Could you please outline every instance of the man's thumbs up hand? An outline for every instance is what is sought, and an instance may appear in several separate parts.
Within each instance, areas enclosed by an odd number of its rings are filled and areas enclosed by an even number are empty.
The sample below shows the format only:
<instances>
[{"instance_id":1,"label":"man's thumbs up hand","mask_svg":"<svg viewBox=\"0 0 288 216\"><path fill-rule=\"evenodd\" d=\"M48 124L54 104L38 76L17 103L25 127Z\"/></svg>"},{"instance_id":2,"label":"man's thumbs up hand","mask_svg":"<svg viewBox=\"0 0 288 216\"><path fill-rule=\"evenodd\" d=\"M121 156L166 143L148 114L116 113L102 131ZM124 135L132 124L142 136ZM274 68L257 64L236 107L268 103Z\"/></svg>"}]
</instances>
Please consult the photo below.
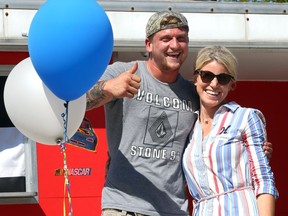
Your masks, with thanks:
<instances>
[{"instance_id":1,"label":"man's thumbs up hand","mask_svg":"<svg viewBox=\"0 0 288 216\"><path fill-rule=\"evenodd\" d=\"M124 97L133 98L134 95L137 94L138 90L140 87L141 78L137 75L135 74L138 68L138 64L136 61L134 64L128 71L124 72L117 77L108 81L106 84L107 90L108 88L110 89L110 93L112 94L114 98L122 98Z\"/></svg>"}]
</instances>

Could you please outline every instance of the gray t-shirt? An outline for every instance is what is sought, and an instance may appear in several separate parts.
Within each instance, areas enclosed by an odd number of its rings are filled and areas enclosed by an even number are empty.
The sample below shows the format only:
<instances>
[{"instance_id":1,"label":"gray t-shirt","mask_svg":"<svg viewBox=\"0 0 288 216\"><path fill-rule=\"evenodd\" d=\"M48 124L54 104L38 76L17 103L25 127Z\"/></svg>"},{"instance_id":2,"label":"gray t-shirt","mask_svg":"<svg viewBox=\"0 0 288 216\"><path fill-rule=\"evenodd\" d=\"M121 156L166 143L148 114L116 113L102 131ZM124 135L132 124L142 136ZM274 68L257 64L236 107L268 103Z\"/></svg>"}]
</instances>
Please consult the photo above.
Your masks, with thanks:
<instances>
[{"instance_id":1,"label":"gray t-shirt","mask_svg":"<svg viewBox=\"0 0 288 216\"><path fill-rule=\"evenodd\" d=\"M140 89L133 99L126 98L122 99L116 99L105 105L106 126L109 152L111 159L106 181L102 194L102 208L110 208L119 209L141 213L145 215L158 216L187 216L187 210L188 204L181 164L181 159L187 137L196 118L194 112L198 109L199 103L199 99L193 84L185 80L179 75L176 82L170 84L161 82L153 77L147 69L145 61L138 61L138 69L136 74L141 77L141 85ZM131 68L134 62L125 63L121 62L116 62L108 67L101 79L105 80L110 79Z\"/></svg>"}]
</instances>

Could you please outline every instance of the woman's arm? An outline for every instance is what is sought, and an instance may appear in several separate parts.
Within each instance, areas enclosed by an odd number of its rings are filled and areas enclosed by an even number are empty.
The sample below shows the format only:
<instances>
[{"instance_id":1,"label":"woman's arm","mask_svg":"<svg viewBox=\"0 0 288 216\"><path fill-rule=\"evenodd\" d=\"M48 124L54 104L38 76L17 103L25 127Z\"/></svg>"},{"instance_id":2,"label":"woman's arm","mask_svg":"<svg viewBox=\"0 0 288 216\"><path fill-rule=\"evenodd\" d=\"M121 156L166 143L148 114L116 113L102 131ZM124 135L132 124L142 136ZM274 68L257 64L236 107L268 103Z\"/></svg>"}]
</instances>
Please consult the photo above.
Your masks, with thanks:
<instances>
[{"instance_id":1,"label":"woman's arm","mask_svg":"<svg viewBox=\"0 0 288 216\"><path fill-rule=\"evenodd\" d=\"M275 215L275 197L270 194L260 194L257 198L257 202L259 211L259 215L262 216L271 216Z\"/></svg>"},{"instance_id":2,"label":"woman's arm","mask_svg":"<svg viewBox=\"0 0 288 216\"><path fill-rule=\"evenodd\" d=\"M275 186L275 182L274 178L267 156L265 156L263 149L263 143L266 139L265 119L262 113L258 110L251 110L248 119L248 124L245 130L246 139L245 141L248 149L251 172L255 194L257 198L257 203L260 216L275 216L275 200L278 195L277 190Z\"/></svg>"}]
</instances>

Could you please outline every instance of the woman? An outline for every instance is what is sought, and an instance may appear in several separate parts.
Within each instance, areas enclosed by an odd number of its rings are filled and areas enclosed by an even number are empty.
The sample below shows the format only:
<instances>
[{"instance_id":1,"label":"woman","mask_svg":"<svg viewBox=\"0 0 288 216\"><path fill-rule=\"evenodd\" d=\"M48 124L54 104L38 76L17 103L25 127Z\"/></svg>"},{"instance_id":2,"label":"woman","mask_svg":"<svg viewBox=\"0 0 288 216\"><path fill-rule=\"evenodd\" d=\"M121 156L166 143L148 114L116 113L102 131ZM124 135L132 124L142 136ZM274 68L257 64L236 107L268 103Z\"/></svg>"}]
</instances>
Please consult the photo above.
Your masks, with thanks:
<instances>
[{"instance_id":1,"label":"woman","mask_svg":"<svg viewBox=\"0 0 288 216\"><path fill-rule=\"evenodd\" d=\"M194 82L200 98L200 109L198 113L198 118L192 131L189 142L183 156L183 168L190 192L194 199L193 215L208 216L208 215L215 216L219 215L224 216L235 216L274 215L275 207L275 199L279 196L275 186L273 174L269 165L267 158L263 152L262 145L266 139L265 122L264 117L259 110L248 108L244 108L233 102L227 102L225 99L230 91L235 88L237 76L236 75L237 61L233 54L223 46L209 46L199 51L196 61L196 70L194 76Z\"/></svg>"}]
</instances>

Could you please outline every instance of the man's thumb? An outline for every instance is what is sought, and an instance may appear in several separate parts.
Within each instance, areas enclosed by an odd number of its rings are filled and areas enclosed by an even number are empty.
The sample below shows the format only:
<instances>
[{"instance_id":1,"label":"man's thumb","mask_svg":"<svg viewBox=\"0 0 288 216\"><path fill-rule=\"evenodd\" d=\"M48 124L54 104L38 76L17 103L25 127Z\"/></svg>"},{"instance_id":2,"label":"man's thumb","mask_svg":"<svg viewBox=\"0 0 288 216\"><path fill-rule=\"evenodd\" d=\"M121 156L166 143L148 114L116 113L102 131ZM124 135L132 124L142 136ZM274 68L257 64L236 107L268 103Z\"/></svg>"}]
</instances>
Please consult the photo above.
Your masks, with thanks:
<instances>
[{"instance_id":1,"label":"man's thumb","mask_svg":"<svg viewBox=\"0 0 288 216\"><path fill-rule=\"evenodd\" d=\"M138 66L138 62L136 61L131 68L130 71L131 74L135 74L136 70L137 72Z\"/></svg>"}]
</instances>

